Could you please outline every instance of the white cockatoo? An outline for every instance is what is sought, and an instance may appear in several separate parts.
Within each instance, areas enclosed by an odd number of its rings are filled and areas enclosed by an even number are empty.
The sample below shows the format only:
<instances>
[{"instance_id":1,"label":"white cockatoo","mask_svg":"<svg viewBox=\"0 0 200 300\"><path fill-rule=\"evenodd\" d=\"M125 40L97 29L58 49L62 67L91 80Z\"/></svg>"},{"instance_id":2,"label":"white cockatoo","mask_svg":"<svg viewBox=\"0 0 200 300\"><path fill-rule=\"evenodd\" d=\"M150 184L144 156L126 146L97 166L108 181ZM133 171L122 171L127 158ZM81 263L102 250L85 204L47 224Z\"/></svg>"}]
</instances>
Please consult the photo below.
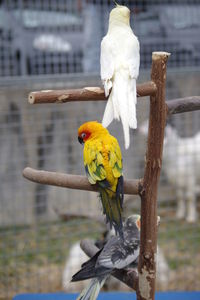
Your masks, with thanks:
<instances>
[{"instance_id":1,"label":"white cockatoo","mask_svg":"<svg viewBox=\"0 0 200 300\"><path fill-rule=\"evenodd\" d=\"M116 4L115 8L110 11L109 24L107 35L102 39L101 46L101 55L100 59L101 69L101 78L103 83L106 97L109 95L102 122L102 126L106 127L111 123L113 119L121 120L123 127L125 142L125 148L127 149L130 144L129 127L134 129L137 128L136 109L137 96L136 93L136 80L139 74L140 56L140 51L139 42L137 38L134 34L130 26L130 11L127 7Z\"/></svg>"}]
</instances>

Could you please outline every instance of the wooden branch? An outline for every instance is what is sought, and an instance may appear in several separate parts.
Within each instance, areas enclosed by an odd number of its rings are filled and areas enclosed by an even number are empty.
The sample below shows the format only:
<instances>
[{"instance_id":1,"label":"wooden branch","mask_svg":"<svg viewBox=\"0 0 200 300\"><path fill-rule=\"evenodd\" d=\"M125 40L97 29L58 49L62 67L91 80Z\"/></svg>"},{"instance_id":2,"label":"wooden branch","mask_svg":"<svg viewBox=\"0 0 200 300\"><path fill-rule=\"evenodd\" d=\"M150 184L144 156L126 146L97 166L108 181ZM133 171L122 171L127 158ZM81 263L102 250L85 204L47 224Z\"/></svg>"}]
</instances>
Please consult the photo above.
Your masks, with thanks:
<instances>
[{"instance_id":1,"label":"wooden branch","mask_svg":"<svg viewBox=\"0 0 200 300\"><path fill-rule=\"evenodd\" d=\"M67 174L54 172L49 172L41 170L36 170L28 167L23 170L23 176L28 180L42 184L44 184L74 189L92 191L98 191L96 185L91 185L88 180L86 176L76 175ZM139 194L139 188L140 190L142 183L142 179L137 179L139 180L125 180L124 185L124 193L127 194L134 195Z\"/></svg>"},{"instance_id":2,"label":"wooden branch","mask_svg":"<svg viewBox=\"0 0 200 300\"><path fill-rule=\"evenodd\" d=\"M104 101L107 99L104 92L103 88L97 87L86 87L81 89L63 90L48 90L31 92L28 97L30 105L31 104L38 104L59 103L63 103L75 101L89 101L100 100ZM152 81L137 85L137 93L138 97L148 96L151 95L155 94L156 90L156 86Z\"/></svg>"},{"instance_id":3,"label":"wooden branch","mask_svg":"<svg viewBox=\"0 0 200 300\"><path fill-rule=\"evenodd\" d=\"M182 98L166 101L167 107L167 111L168 115L182 113L191 111L200 110L200 96L194 96L190 97Z\"/></svg>"},{"instance_id":4,"label":"wooden branch","mask_svg":"<svg viewBox=\"0 0 200 300\"><path fill-rule=\"evenodd\" d=\"M153 300L155 295L156 262L157 242L157 193L162 161L162 156L164 133L166 118L165 88L166 72L166 65L169 53L163 52L154 52L152 55L152 67L151 78L155 83L157 87L156 95L150 97L150 116L149 121L148 142L146 156L146 164L144 174L144 178L143 187L140 191L141 201L141 233L140 250L138 271L139 273L139 283L137 297L138 300L144 299Z\"/></svg>"},{"instance_id":5,"label":"wooden branch","mask_svg":"<svg viewBox=\"0 0 200 300\"><path fill-rule=\"evenodd\" d=\"M112 272L112 275L124 283L131 288L135 290L137 290L138 284L138 275L136 271L132 270L128 270L121 269L123 270L116 270ZM98 251L99 250L90 240L86 239L82 241L80 245L83 251L90 257L94 256Z\"/></svg>"}]
</instances>

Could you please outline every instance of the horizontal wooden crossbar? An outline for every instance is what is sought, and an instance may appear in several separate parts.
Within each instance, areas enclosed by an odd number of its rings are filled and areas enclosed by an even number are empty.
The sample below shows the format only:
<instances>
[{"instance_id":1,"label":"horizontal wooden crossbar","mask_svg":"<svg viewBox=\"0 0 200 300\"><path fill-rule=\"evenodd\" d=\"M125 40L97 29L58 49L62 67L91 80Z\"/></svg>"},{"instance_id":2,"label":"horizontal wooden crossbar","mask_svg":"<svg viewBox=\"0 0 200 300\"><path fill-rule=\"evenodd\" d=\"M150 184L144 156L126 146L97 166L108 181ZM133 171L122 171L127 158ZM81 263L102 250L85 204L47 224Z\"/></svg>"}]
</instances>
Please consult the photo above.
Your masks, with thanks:
<instances>
[{"instance_id":1,"label":"horizontal wooden crossbar","mask_svg":"<svg viewBox=\"0 0 200 300\"><path fill-rule=\"evenodd\" d=\"M41 170L37 170L28 167L24 169L23 174L24 177L29 180L35 182L42 184L57 186L66 188L82 190L90 191L94 191L94 192L98 191L96 185L91 185L88 180L86 176L76 175L67 174L63 173L51 172ZM124 185L124 193L126 194L135 195L139 194L139 190L141 189L142 185L142 179L136 179L134 180L125 180Z\"/></svg>"},{"instance_id":2,"label":"horizontal wooden crossbar","mask_svg":"<svg viewBox=\"0 0 200 300\"><path fill-rule=\"evenodd\" d=\"M175 114L187 112L192 111L200 110L200 96L192 96L190 97L180 98L166 101L167 107L167 113L170 114Z\"/></svg>"},{"instance_id":3,"label":"horizontal wooden crossbar","mask_svg":"<svg viewBox=\"0 0 200 300\"><path fill-rule=\"evenodd\" d=\"M28 99L30 104L38 104L59 103L63 103L75 101L93 101L97 100L100 101L100 100L104 101L108 98L105 97L104 89L99 87L85 87L81 89L53 90L47 90L31 92ZM137 96L140 97L148 96L153 95L155 94L157 89L155 84L151 81L145 83L137 85Z\"/></svg>"},{"instance_id":4,"label":"horizontal wooden crossbar","mask_svg":"<svg viewBox=\"0 0 200 300\"><path fill-rule=\"evenodd\" d=\"M81 89L54 90L47 90L31 92L29 95L29 104L43 104L60 103L64 103L76 101L105 101L106 99L103 88L97 87L85 87ZM200 96L194 96L190 97L175 99L166 101L167 111L168 114L173 114L182 113L190 111L200 110ZM152 81L150 81L145 83L137 85L137 97L151 96L155 94L157 89L156 84Z\"/></svg>"}]
</instances>

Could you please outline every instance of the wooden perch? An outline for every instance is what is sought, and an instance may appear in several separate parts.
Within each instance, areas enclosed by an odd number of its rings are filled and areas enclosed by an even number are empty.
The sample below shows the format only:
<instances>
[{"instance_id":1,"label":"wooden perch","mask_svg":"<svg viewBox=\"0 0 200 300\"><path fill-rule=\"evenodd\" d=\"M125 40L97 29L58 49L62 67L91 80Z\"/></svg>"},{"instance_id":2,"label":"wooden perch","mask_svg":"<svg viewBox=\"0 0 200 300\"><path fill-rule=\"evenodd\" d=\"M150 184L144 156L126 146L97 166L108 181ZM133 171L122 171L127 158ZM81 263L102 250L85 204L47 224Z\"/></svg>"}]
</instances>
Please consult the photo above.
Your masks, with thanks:
<instances>
[{"instance_id":1,"label":"wooden perch","mask_svg":"<svg viewBox=\"0 0 200 300\"><path fill-rule=\"evenodd\" d=\"M194 96L190 97L182 98L166 101L167 107L167 111L168 115L182 113L191 111L200 110L200 96Z\"/></svg>"},{"instance_id":2,"label":"wooden perch","mask_svg":"<svg viewBox=\"0 0 200 300\"><path fill-rule=\"evenodd\" d=\"M113 271L112 275L124 283L131 288L135 290L137 290L138 284L138 276L136 271L132 270L133 271L127 270L129 271L122 269L124 270L117 270ZM90 240L86 239L82 241L80 245L83 251L90 257L94 256L98 251L99 250Z\"/></svg>"},{"instance_id":3,"label":"wooden perch","mask_svg":"<svg viewBox=\"0 0 200 300\"><path fill-rule=\"evenodd\" d=\"M97 87L86 87L81 89L61 90L47 90L31 92L28 98L30 104L42 104L59 103L63 103L77 101L105 101L106 99L103 88ZM167 109L167 113L170 114L184 113L185 112L199 110L200 108L200 96L194 96L192 97L182 98L166 101ZM145 83L137 85L137 97L151 96L155 95L157 89L156 84L152 81L150 81Z\"/></svg>"},{"instance_id":4,"label":"wooden perch","mask_svg":"<svg viewBox=\"0 0 200 300\"><path fill-rule=\"evenodd\" d=\"M137 299L140 300L154 299L155 295L156 267L157 237L157 193L162 163L162 152L163 148L164 132L166 120L165 86L166 76L166 66L169 54L165 52L154 52L152 56L152 67L151 78L155 83L157 87L157 91L155 95L150 97L150 112L147 149L146 154L146 164L144 172L144 178L143 187L140 191L141 201L141 231L140 250L138 272L139 279L138 284Z\"/></svg>"},{"instance_id":5,"label":"wooden perch","mask_svg":"<svg viewBox=\"0 0 200 300\"><path fill-rule=\"evenodd\" d=\"M28 180L42 184L44 184L74 189L92 191L97 191L97 186L95 185L91 185L88 180L86 176L76 175L65 174L63 173L51 172L40 170L36 170L28 167L23 170L23 176ZM142 185L142 181L143 180L140 179L136 180L125 180L124 185L124 193L127 194L134 195L139 194L139 190L140 190Z\"/></svg>"},{"instance_id":6,"label":"wooden perch","mask_svg":"<svg viewBox=\"0 0 200 300\"><path fill-rule=\"evenodd\" d=\"M28 97L30 105L31 104L38 104L59 103L63 103L75 101L89 101L100 100L104 101L107 99L104 92L103 88L97 87L86 87L81 89L63 90L47 90L31 92ZM156 86L153 82L149 82L137 85L137 93L138 97L142 97L151 95L155 94L156 90Z\"/></svg>"}]
</instances>

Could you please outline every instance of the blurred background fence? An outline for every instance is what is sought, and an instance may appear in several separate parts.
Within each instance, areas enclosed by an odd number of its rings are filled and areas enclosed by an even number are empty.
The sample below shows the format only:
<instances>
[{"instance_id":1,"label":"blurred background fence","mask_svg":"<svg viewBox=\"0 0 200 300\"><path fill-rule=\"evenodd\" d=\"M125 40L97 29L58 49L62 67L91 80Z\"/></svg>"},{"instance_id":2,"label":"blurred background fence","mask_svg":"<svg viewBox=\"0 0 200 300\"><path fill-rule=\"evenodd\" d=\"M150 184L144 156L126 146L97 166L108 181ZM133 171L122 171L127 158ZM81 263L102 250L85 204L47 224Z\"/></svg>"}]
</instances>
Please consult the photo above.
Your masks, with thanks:
<instances>
[{"instance_id":1,"label":"blurred background fence","mask_svg":"<svg viewBox=\"0 0 200 300\"><path fill-rule=\"evenodd\" d=\"M94 221L79 217L100 214L101 206L95 193L70 190L31 183L21 177L23 168L29 166L40 169L78 174L84 174L82 158L82 149L77 141L77 129L81 123L90 120L101 120L105 104L101 102L79 103L71 103L60 105L42 105L30 106L27 102L27 96L30 91L42 89L58 89L100 85L99 66L100 42L107 29L109 12L113 5L113 1L48 0L0 0L0 174L0 299L9 299L17 293L28 292L45 292L79 290L80 286L68 285L65 263L71 263L66 270L78 271L78 265L72 270L72 265L80 262L81 254L76 243L73 249L73 257L67 258L74 243L86 236L99 240L106 228ZM200 184L200 138L193 137L200 132L200 111L173 116L169 123L174 126L166 132L164 156L163 167L159 191L159 212L161 219L159 234L160 269L163 276L158 276L158 288L165 290L200 290L200 222L198 217ZM135 1L117 1L128 6L135 13L131 21L135 32L139 37L141 48L141 66L139 83L150 79L151 55L152 51L162 50L171 52L168 66L167 85L167 99L183 97L200 94L200 2L193 0L151 0ZM123 137L120 125L115 121L109 128L110 132L118 138L123 154L125 178L142 178L145 160L146 138L145 134L138 130L131 133L131 146L128 152L124 150ZM148 98L138 100L137 106L139 129L148 117ZM126 196L125 215L139 211L140 205L137 196ZM79 215L77 219L63 220L64 213ZM118 289L118 285L108 285L108 289Z\"/></svg>"}]
</instances>

